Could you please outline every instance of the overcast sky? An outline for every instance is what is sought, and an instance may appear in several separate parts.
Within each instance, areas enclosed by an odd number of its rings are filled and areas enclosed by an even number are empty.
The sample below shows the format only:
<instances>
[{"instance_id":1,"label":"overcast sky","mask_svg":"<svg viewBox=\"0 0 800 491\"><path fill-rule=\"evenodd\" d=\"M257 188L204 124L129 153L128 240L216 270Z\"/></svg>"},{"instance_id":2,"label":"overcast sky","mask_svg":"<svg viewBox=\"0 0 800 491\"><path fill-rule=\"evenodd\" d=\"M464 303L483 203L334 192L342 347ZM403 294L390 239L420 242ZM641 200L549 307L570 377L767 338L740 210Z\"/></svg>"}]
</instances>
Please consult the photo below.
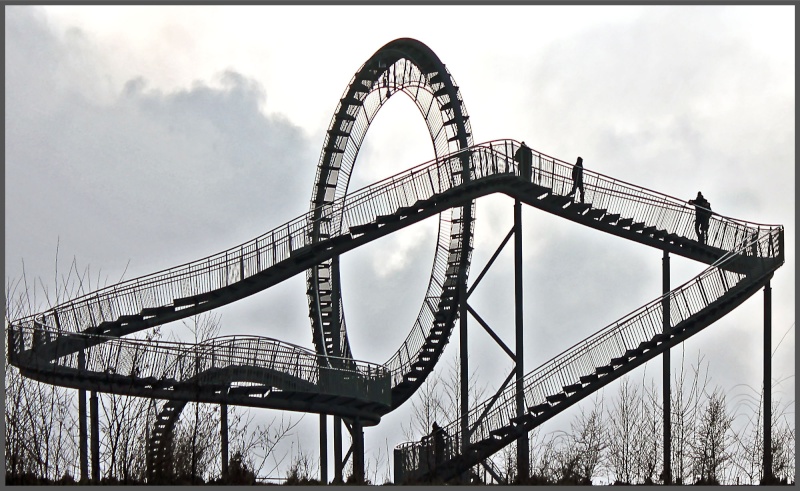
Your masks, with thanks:
<instances>
[{"instance_id":1,"label":"overcast sky","mask_svg":"<svg viewBox=\"0 0 800 491\"><path fill-rule=\"evenodd\" d=\"M92 289L192 261L237 245L307 212L323 138L339 98L353 74L378 48L397 37L413 37L428 45L448 67L463 95L476 143L498 138L524 140L533 148L570 162L581 155L587 168L682 199L692 199L700 189L718 214L786 227L786 263L773 278L773 377L782 380L774 396L794 401L795 11L793 6L571 6L325 6L184 7L146 6L6 6L5 275L7 282L21 277L40 278L53 297L57 248L59 275L66 276L71 261L91 277ZM526 372L661 294L661 252L560 219L536 209L524 209ZM384 363L404 339L417 314L430 272L437 222L433 218L343 256L345 309L355 357ZM685 344L687 360L704 356L713 382L734 395L745 385L762 386L763 298L761 293ZM353 175L352 190L430 159L434 155L424 122L408 98L393 98L371 126ZM303 274L220 311L224 333L254 333L312 347ZM513 346L513 258L509 247L469 302ZM495 195L478 200L473 280L512 226L512 199ZM470 328L470 366L493 391L511 368L511 362L472 321ZM385 452L406 439L398 427L407 426L409 402L366 434L367 453ZM673 255L672 286L679 286L706 267ZM317 452L316 415L306 425L308 451ZM660 359L646 366L647 378L661 379ZM444 358L452 359L458 347L457 329Z\"/></svg>"}]
</instances>

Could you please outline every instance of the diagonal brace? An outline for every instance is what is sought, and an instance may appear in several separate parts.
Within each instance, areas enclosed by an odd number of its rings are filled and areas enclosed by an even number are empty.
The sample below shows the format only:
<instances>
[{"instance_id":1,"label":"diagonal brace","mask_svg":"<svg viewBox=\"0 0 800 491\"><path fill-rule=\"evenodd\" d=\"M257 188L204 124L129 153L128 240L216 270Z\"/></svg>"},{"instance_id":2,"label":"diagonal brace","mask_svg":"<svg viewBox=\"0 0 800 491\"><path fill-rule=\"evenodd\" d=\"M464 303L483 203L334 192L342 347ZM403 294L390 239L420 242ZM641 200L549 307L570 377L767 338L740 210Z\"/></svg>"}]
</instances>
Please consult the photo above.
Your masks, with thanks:
<instances>
[{"instance_id":1,"label":"diagonal brace","mask_svg":"<svg viewBox=\"0 0 800 491\"><path fill-rule=\"evenodd\" d=\"M466 298L468 298L496 259L499 255L502 250L508 242L514 233L514 228L512 228L503 240L500 245L497 249L484 268L478 276L476 280L473 284L469 289L467 293Z\"/></svg>"},{"instance_id":2,"label":"diagonal brace","mask_svg":"<svg viewBox=\"0 0 800 491\"><path fill-rule=\"evenodd\" d=\"M495 341L510 357L516 364L516 360L517 362L516 356L510 349L488 325L477 313L468 303L467 305L467 309L479 323Z\"/></svg>"}]
</instances>

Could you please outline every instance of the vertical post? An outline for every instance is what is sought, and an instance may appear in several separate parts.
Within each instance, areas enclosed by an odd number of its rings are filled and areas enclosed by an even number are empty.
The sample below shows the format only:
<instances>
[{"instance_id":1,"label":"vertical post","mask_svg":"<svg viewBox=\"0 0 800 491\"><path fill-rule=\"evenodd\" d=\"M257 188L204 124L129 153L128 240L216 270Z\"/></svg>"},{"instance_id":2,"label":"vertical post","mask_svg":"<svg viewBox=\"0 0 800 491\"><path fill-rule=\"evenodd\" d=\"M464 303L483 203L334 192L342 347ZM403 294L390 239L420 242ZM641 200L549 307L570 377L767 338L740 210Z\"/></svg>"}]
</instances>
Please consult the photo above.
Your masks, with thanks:
<instances>
[{"instance_id":1,"label":"vertical post","mask_svg":"<svg viewBox=\"0 0 800 491\"><path fill-rule=\"evenodd\" d=\"M340 416L334 416L334 478L334 482L341 483L343 482L342 441L342 422Z\"/></svg>"},{"instance_id":2,"label":"vertical post","mask_svg":"<svg viewBox=\"0 0 800 491\"><path fill-rule=\"evenodd\" d=\"M519 200L515 200L514 209L515 262L514 266L515 274L515 313L516 335L516 363L515 367L516 385L516 395L517 417L523 417L526 413L523 382L524 372L523 314L522 252L522 241L521 204ZM530 475L529 468L529 442L527 434L519 437L517 441L517 455L518 477L523 484Z\"/></svg>"},{"instance_id":3,"label":"vertical post","mask_svg":"<svg viewBox=\"0 0 800 491\"><path fill-rule=\"evenodd\" d=\"M352 430L353 446L353 466L355 482L360 484L365 482L364 453L364 438L363 427L361 423L360 418L356 417L353 422Z\"/></svg>"},{"instance_id":4,"label":"vertical post","mask_svg":"<svg viewBox=\"0 0 800 491\"><path fill-rule=\"evenodd\" d=\"M672 483L671 466L671 369L670 350L668 347L663 354L663 373L662 377L663 401L663 483L666 485ZM670 260L668 251L663 251L662 268L662 291L664 295L662 300L663 320L663 332L666 333L670 327L670 305L668 293L670 290Z\"/></svg>"},{"instance_id":5,"label":"vertical post","mask_svg":"<svg viewBox=\"0 0 800 491\"><path fill-rule=\"evenodd\" d=\"M331 265L330 278L332 291L331 293L332 321L334 324L331 329L333 344L334 354L338 356L345 356L341 351L341 322L340 324L341 314L340 310L341 304L341 291L340 268L339 256L338 255L331 258Z\"/></svg>"},{"instance_id":6,"label":"vertical post","mask_svg":"<svg viewBox=\"0 0 800 491\"><path fill-rule=\"evenodd\" d=\"M469 410L469 389L468 384L469 380L468 365L467 312L466 285L466 276L461 276L459 298L460 298L459 313L460 328L459 333L460 349L459 353L460 361L460 413L459 415L461 424L460 433L461 446L460 451L462 455L466 454L469 443L469 432L468 419L467 415Z\"/></svg>"},{"instance_id":7,"label":"vertical post","mask_svg":"<svg viewBox=\"0 0 800 491\"><path fill-rule=\"evenodd\" d=\"M327 467L328 463L327 454L327 414L320 414L320 481L323 485L327 483L327 479L328 471Z\"/></svg>"},{"instance_id":8,"label":"vertical post","mask_svg":"<svg viewBox=\"0 0 800 491\"><path fill-rule=\"evenodd\" d=\"M81 483L85 483L89 481L88 458L88 437L87 418L86 393L85 389L78 389L79 405L79 436L80 440L79 444L80 460L80 479ZM79 372L85 371L85 354L82 349L78 355Z\"/></svg>"},{"instance_id":9,"label":"vertical post","mask_svg":"<svg viewBox=\"0 0 800 491\"><path fill-rule=\"evenodd\" d=\"M220 429L221 451L221 458L222 478L226 480L228 473L229 454L228 445L228 407L226 403L222 403L220 406Z\"/></svg>"},{"instance_id":10,"label":"vertical post","mask_svg":"<svg viewBox=\"0 0 800 491\"><path fill-rule=\"evenodd\" d=\"M762 483L771 484L773 479L772 470L771 427L771 288L769 280L764 287L764 350L763 354L764 358L764 409L763 468L763 474Z\"/></svg>"},{"instance_id":11,"label":"vertical post","mask_svg":"<svg viewBox=\"0 0 800 491\"><path fill-rule=\"evenodd\" d=\"M92 389L90 400L91 433L92 474L92 479L95 483L99 483L100 479L99 450L99 422L98 399L97 392Z\"/></svg>"}]
</instances>

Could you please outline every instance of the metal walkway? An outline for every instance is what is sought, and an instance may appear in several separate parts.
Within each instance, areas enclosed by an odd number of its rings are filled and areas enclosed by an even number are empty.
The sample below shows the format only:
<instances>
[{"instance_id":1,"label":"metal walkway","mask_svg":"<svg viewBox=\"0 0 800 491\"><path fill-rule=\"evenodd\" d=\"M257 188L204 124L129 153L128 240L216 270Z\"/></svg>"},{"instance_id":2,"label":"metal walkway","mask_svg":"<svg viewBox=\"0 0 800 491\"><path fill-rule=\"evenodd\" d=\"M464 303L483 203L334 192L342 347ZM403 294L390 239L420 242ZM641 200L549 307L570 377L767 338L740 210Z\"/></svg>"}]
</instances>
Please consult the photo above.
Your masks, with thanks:
<instances>
[{"instance_id":1,"label":"metal walkway","mask_svg":"<svg viewBox=\"0 0 800 491\"><path fill-rule=\"evenodd\" d=\"M333 202L343 213L343 232L324 241L309 244L307 231L315 226L307 214L240 246L202 260L108 287L12 323L8 335L10 361L30 377L59 385L150 397L250 405L357 416L374 422L408 398L432 370L450 336L460 299L458 277L450 270L439 271L443 297L426 302L427 310L395 354L384 365L320 363L318 354L271 340L248 337L226 338L195 346L166 343L151 344L119 337L214 308L261 291L314 265L428 217L491 193L505 193L530 205L599 230L713 265L700 275L670 293L671 334L661 335L661 297L556 357L526 377L526 397L531 413L524 421L514 421L512 392L470 417L474 457L453 455L453 473L493 452L586 395L707 326L753 294L783 262L783 227L753 224L717 215L712 217L707 245L693 239L694 210L683 201L585 170L586 204L576 203L568 197L570 165L535 152L533 183L521 179L512 157L519 144L508 139L474 146L469 149L470 180L460 181L462 154L428 162ZM418 444L402 445L407 476L417 473L423 452ZM339 383L323 390L320 385L325 373L344 373ZM225 392L234 381L251 381L261 388ZM446 429L455 436L459 422L453 422Z\"/></svg>"},{"instance_id":2,"label":"metal walkway","mask_svg":"<svg viewBox=\"0 0 800 491\"><path fill-rule=\"evenodd\" d=\"M694 240L695 210L684 201L585 169L585 204L570 199L572 165L534 150L532 177L522 177L513 157L520 146L516 140L499 140L473 145L468 119L458 88L442 63L422 43L402 38L384 46L357 71L340 101L323 145L310 211L251 240L212 256L94 291L34 315L11 322L8 328L9 361L26 376L57 385L167 400L151 439L149 462L157 462L173 423L186 401L248 405L338 415L372 424L410 398L433 370L453 330L466 289L472 246L475 199L500 192L533 207L607 233L708 264L710 268L668 294L670 331L662 334L663 298L659 298L606 327L525 376L527 415L517 419L512 387L469 414L469 450L461 455L457 437L450 440L443 460L432 464L426 443L411 442L398 447L401 479L456 476L585 396L696 333L738 306L761 287L784 262L783 226L751 223L718 215L712 216L706 244ZM338 283L339 255L434 215L439 215L439 236L429 286L418 316L398 350L383 365L355 361L349 347ZM124 336L205 312L253 295L305 271L315 351L268 339L246 336L219 338L197 345L140 342ZM406 92L426 118L436 154L435 159L354 192L348 192L349 177L369 123L391 93ZM445 428L450 435L459 435L460 421L453 421Z\"/></svg>"}]
</instances>

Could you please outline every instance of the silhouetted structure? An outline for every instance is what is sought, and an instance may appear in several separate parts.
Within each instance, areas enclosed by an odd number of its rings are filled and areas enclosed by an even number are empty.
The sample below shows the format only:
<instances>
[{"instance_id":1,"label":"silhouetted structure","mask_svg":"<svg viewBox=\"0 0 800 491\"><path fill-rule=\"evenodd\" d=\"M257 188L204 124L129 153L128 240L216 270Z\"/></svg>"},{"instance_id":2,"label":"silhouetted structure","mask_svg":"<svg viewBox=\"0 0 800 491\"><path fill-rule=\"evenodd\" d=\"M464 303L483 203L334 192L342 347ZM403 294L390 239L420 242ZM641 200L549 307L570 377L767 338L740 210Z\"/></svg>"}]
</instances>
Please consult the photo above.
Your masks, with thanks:
<instances>
[{"instance_id":1,"label":"silhouetted structure","mask_svg":"<svg viewBox=\"0 0 800 491\"><path fill-rule=\"evenodd\" d=\"M515 199L515 224L521 203L604 232L710 265L693 279L664 295L670 299L670 316L663 316L662 296L601 330L511 384L512 373L494 397L470 410L462 406L460 419L441 427L434 422L432 436L395 448L395 480L455 477L590 394L711 325L758 291L784 262L784 229L778 225L758 225L715 216L720 232L707 240L710 215L697 216L696 232L706 248L689 238L691 214L684 201L591 172L592 205L585 204L582 157L572 168L573 190L567 195L569 164L536 152L541 169L536 185L532 181L532 149L522 151L513 139L474 145L463 99L448 70L428 47L414 39L398 39L382 47L358 70L339 101L323 147L309 213L214 256L107 287L8 324L8 360L26 376L49 383L96 391L172 400L163 407L148 447L148 465L157 471L177 416L187 401L272 408L333 415L350 430L355 481L363 482L363 430L410 398L433 371L460 317L466 333L467 298L486 270L467 288L473 240L475 198L501 192ZM440 231L428 291L412 330L391 359L381 366L353 360L341 306L338 256L439 213ZM221 307L267 289L305 271L315 351L256 336L229 336L194 345L143 343L124 336ZM369 123L385 101L379 88L391 73L394 91L405 91L423 112L438 158L359 191L348 192L349 177ZM336 473L340 473L348 456L341 458L341 425L334 426ZM751 256L740 242L754 234L759 245ZM485 322L479 321L512 358L520 355L501 343ZM434 450L433 466L424 466L431 438ZM520 177L510 172L519 153ZM95 401L90 417L94 426L98 421ZM519 288L514 307L523 305ZM469 401L466 389L461 392L462 404ZM569 197L580 191L580 204Z\"/></svg>"}]
</instances>

